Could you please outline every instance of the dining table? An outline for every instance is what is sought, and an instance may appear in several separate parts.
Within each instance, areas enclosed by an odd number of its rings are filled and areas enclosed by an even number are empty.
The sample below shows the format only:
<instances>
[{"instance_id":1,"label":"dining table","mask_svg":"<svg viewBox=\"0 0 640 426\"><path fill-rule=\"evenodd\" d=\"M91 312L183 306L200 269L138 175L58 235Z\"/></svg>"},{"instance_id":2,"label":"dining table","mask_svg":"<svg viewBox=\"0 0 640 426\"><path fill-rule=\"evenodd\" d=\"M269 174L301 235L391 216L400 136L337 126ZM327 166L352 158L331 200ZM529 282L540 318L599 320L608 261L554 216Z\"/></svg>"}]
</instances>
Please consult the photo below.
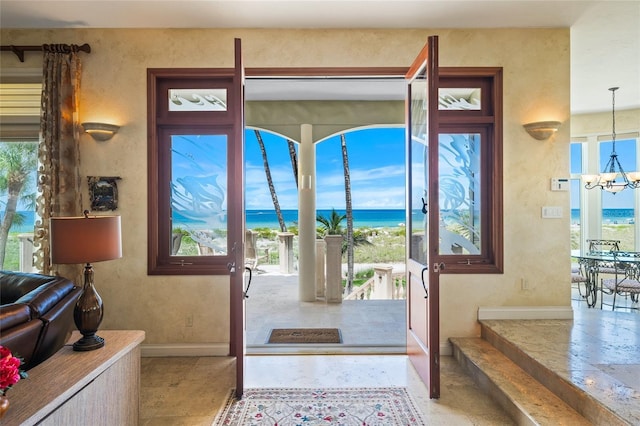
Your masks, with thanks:
<instances>
[{"instance_id":1,"label":"dining table","mask_svg":"<svg viewBox=\"0 0 640 426\"><path fill-rule=\"evenodd\" d=\"M585 278L585 287L584 294L579 285L579 293L584 298L587 303L588 307L595 308L598 300L598 293L602 290L599 276L605 274L611 276L616 276L616 279L620 279L631 274L637 274L640 269L640 253L627 251L594 251L582 253L578 250L571 250L571 257L577 260L581 271Z\"/></svg>"}]
</instances>

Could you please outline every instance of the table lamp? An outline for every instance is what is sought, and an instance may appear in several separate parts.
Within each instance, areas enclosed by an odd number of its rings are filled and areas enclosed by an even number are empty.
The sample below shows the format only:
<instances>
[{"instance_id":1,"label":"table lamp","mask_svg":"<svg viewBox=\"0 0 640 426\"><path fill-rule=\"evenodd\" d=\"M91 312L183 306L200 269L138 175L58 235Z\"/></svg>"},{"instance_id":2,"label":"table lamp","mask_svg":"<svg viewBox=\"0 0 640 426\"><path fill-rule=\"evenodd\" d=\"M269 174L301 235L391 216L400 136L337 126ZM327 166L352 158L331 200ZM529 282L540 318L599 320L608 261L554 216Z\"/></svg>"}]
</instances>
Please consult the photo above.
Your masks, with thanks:
<instances>
[{"instance_id":1,"label":"table lamp","mask_svg":"<svg viewBox=\"0 0 640 426\"><path fill-rule=\"evenodd\" d=\"M90 217L86 209L83 217L56 217L50 219L50 230L51 260L53 264L85 264L83 290L77 301L74 310L74 322L83 337L73 344L73 349L77 351L91 351L104 346L104 339L96 335L99 326L103 317L103 306L102 301L94 286L94 275L91 263L116 259L122 257L121 239L121 225L120 216L108 216L104 215Z\"/></svg>"}]
</instances>

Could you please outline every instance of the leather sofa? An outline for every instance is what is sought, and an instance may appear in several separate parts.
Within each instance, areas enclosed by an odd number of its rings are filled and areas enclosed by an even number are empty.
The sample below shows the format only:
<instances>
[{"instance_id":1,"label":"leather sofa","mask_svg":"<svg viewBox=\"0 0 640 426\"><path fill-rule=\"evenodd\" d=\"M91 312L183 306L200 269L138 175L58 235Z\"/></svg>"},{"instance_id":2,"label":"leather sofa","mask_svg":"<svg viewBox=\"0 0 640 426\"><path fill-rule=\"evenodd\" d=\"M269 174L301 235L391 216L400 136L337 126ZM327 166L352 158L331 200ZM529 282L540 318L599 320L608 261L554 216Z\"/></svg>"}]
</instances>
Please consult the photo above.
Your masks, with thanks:
<instances>
[{"instance_id":1,"label":"leather sofa","mask_svg":"<svg viewBox=\"0 0 640 426\"><path fill-rule=\"evenodd\" d=\"M82 289L66 278L39 274L4 271L0 271L0 344L10 349L14 355L22 358L24 363L22 368L27 370L39 364L55 353L67 342L74 327L73 312L76 301Z\"/></svg>"}]
</instances>

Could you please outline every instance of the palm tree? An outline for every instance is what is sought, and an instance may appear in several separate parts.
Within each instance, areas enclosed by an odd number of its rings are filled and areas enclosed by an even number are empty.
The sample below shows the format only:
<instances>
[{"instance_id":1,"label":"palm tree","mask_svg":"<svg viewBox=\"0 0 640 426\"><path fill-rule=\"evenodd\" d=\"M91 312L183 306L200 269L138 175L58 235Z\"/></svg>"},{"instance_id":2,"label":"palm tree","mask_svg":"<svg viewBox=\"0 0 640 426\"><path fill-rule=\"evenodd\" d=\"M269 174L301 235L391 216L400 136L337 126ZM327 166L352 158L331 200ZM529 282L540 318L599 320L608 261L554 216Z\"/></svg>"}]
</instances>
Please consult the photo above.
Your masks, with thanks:
<instances>
[{"instance_id":1,"label":"palm tree","mask_svg":"<svg viewBox=\"0 0 640 426\"><path fill-rule=\"evenodd\" d=\"M37 143L11 143L0 144L0 193L6 196L6 200L3 200L4 208L0 224L0 265L4 265L5 254L9 231L13 223L21 224L24 219L17 211L18 201L22 201L28 208L34 208L36 192L29 194L23 194L31 179L32 174L37 168Z\"/></svg>"},{"instance_id":2,"label":"palm tree","mask_svg":"<svg viewBox=\"0 0 640 426\"><path fill-rule=\"evenodd\" d=\"M344 235L344 230L342 227L341 223L346 217L346 215L339 215L333 208L328 219L321 215L317 215L316 219L321 225L318 229L318 236L323 237L327 235Z\"/></svg>"},{"instance_id":3,"label":"palm tree","mask_svg":"<svg viewBox=\"0 0 640 426\"><path fill-rule=\"evenodd\" d=\"M341 144L345 185L346 208L347 230L346 238L347 252L347 273L346 294L350 294L353 288L354 268L354 250L353 227L352 201L351 194L350 178L346 140L344 133L341 136Z\"/></svg>"},{"instance_id":4,"label":"palm tree","mask_svg":"<svg viewBox=\"0 0 640 426\"><path fill-rule=\"evenodd\" d=\"M296 186L298 189L298 166L297 155L295 150L295 146L294 142L290 139L287 139L288 146L290 158Z\"/></svg>"},{"instance_id":5,"label":"palm tree","mask_svg":"<svg viewBox=\"0 0 640 426\"><path fill-rule=\"evenodd\" d=\"M262 155L265 172L274 206L278 220L281 232L286 232L287 230L285 222L282 214L273 183L268 162L267 155L263 140L261 136L260 131L256 129L254 131L259 144Z\"/></svg>"}]
</instances>

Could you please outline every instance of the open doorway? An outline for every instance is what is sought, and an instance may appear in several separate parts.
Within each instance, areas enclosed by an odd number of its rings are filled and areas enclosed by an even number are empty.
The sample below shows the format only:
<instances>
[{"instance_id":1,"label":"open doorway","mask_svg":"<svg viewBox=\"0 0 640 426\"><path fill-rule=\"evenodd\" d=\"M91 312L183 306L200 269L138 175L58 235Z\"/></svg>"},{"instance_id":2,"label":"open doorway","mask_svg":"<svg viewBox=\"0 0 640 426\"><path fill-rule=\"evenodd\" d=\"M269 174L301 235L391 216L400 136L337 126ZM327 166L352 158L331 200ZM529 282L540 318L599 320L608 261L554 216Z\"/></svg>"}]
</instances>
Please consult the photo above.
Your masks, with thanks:
<instances>
[{"instance_id":1,"label":"open doorway","mask_svg":"<svg viewBox=\"0 0 640 426\"><path fill-rule=\"evenodd\" d=\"M404 273L404 225L405 221L404 188L404 111L405 81L401 76L379 78L363 77L337 78L247 78L246 90L246 227L256 239L251 242L258 260L252 272L253 279L247 301L247 353L265 353L355 353L368 352L405 353L406 335L405 301L403 297ZM369 288L384 277L397 291L386 300L366 290L351 296L345 293L343 303L329 303L321 294L312 301L300 299L300 290L306 280L299 275L304 268L304 250L299 250L299 205L296 169L291 154L291 142L299 156L303 124L312 125L315 187L313 213L314 233L317 224L315 215L329 219L333 213L340 217L343 231L347 226L346 215L345 179L341 143L346 142L352 200L353 227L356 239L369 242L354 254L354 290L364 287ZM339 328L343 343L333 344L269 344L268 339L273 328ZM292 234L294 263L281 267L282 241L276 234L281 231L274 203L278 203L288 233ZM343 278L348 274L346 255L339 275ZM398 251L397 260L391 253ZM267 169L272 177L269 184Z\"/></svg>"}]
</instances>

